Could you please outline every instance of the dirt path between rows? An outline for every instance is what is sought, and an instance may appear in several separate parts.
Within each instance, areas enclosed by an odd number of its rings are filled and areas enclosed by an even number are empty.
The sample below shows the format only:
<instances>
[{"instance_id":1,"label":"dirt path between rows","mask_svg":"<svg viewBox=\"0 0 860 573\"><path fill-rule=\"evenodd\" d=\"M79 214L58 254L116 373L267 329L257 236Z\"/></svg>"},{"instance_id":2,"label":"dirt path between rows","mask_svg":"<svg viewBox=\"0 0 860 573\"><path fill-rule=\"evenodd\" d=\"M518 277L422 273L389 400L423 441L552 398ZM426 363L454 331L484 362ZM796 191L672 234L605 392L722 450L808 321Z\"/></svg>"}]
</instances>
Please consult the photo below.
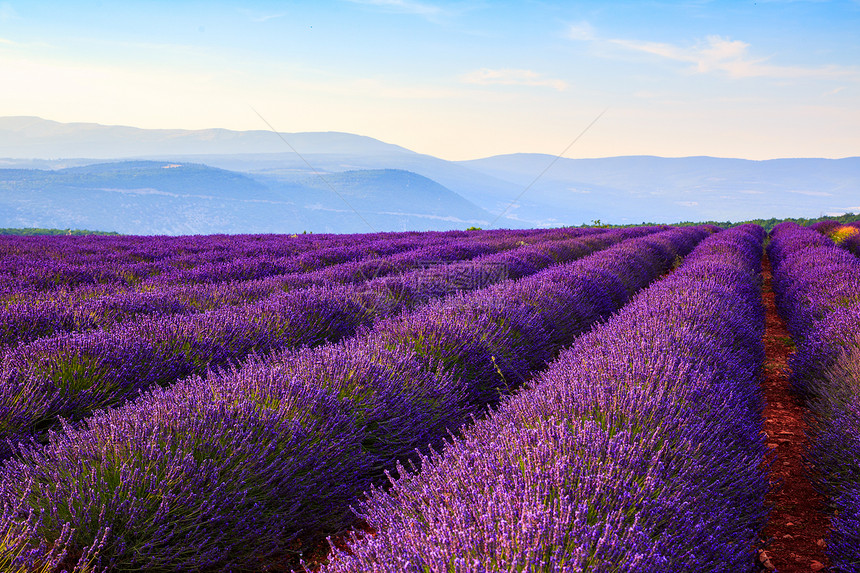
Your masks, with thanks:
<instances>
[{"instance_id":1,"label":"dirt path between rows","mask_svg":"<svg viewBox=\"0 0 860 573\"><path fill-rule=\"evenodd\" d=\"M824 512L824 499L814 488L808 478L802 457L808 448L807 425L803 418L804 408L800 400L790 392L786 372L787 362L794 348L784 322L776 311L771 283L771 266L766 256L763 260L763 300L766 310L766 328L764 338L765 362L762 374L763 391L767 405L764 411L763 429L768 434L768 447L775 451L776 457L771 468L770 478L773 487L766 500L773 508L763 534L766 544L765 553L758 555L762 569L775 569L780 573L792 573L824 570L827 564L825 544L830 528L829 518Z\"/></svg>"}]
</instances>

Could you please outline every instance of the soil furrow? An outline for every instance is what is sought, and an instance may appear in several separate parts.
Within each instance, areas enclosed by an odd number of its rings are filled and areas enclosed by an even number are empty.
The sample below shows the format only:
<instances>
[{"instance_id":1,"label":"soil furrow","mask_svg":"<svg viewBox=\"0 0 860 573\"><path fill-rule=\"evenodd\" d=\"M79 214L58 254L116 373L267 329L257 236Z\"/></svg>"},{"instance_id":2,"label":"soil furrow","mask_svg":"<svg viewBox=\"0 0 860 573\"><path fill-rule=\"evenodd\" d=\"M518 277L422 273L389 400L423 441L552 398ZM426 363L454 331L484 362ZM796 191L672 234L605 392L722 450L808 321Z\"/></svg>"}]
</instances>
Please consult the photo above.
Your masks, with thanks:
<instances>
[{"instance_id":1,"label":"soil furrow","mask_svg":"<svg viewBox=\"0 0 860 573\"><path fill-rule=\"evenodd\" d=\"M768 523L764 530L763 539L766 543L764 553L759 555L760 565L766 569L775 569L782 573L821 571L828 565L825 546L830 527L829 517L825 513L825 500L809 480L804 461L809 444L803 404L789 389L787 367L788 358L795 350L782 318L777 314L771 283L771 267L766 255L763 262L763 300L766 310L766 327L764 339L766 357L762 375L762 381L766 402L764 413L763 429L768 435L768 446L776 453L770 474L772 488L767 499L772 508Z\"/></svg>"}]
</instances>

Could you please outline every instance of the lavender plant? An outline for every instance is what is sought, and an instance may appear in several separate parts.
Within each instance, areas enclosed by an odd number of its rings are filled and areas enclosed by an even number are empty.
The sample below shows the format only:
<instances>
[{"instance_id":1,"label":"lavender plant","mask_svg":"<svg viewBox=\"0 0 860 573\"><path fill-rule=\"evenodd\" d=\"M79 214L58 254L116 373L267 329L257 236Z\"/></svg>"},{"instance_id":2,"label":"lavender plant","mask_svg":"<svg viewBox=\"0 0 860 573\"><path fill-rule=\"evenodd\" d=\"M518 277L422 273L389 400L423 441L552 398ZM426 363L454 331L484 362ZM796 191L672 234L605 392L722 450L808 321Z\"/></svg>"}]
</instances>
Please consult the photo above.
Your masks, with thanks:
<instances>
[{"instance_id":1,"label":"lavender plant","mask_svg":"<svg viewBox=\"0 0 860 573\"><path fill-rule=\"evenodd\" d=\"M702 242L674 274L647 289L611 319L576 341L531 386L505 400L497 410L439 451L420 458L419 469L401 466L388 491L377 487L358 511L376 533L354 536L347 550L337 550L324 572L369 571L581 571L754 570L753 550L766 517L764 494L768 488L765 445L760 434L761 398L757 383L764 315L760 300L758 273L763 230L750 226L720 233Z\"/></svg>"},{"instance_id":2,"label":"lavender plant","mask_svg":"<svg viewBox=\"0 0 860 573\"><path fill-rule=\"evenodd\" d=\"M78 419L97 408L119 403L152 385L166 385L185 376L228 365L252 353L265 354L286 348L310 346L352 335L361 325L369 325L372 319L387 316L426 302L426 281L417 281L412 273L386 280L375 280L364 284L318 287L277 294L252 304L220 308L199 314L156 316L120 325L110 330L68 334L39 340L7 352L0 363L0 430L3 438L17 442L33 436L41 440L59 417ZM547 246L548 257L578 256L632 236L653 232L647 229L602 234L587 245L580 244L574 239ZM480 276L486 265L504 265L505 258L496 257L487 263L481 261L462 267L453 277ZM487 286L479 281L453 285L444 277L436 282L442 294ZM0 455L8 455L8 445L0 447ZM464 252L461 246L447 252ZM540 243L530 249L545 248Z\"/></svg>"},{"instance_id":3,"label":"lavender plant","mask_svg":"<svg viewBox=\"0 0 860 573\"><path fill-rule=\"evenodd\" d=\"M73 554L98 545L98 553L89 553L93 570L258 570L296 550L299 537L337 530L351 519L348 507L414 449L439 443L450 429L457 429L486 403L486 384L501 387L518 372L530 378L529 367L546 347L548 334L540 313L554 302L548 296L537 305L492 306L485 291L453 298L399 318L383 321L347 342L255 359L244 367L188 379L165 389L158 388L119 408L99 411L78 426L66 425L45 444L24 446L0 468L0 497L45 516L30 538L28 548L51 544L65 530L72 531L68 544ZM673 230L633 240L636 245L665 264L647 264L655 278L711 231L707 228ZM598 266L606 253L619 274L634 273L624 265L634 249L623 243L602 253L544 271L558 277L558 284L576 283L579 271ZM470 308L461 326L455 320L458 308ZM494 301L505 300L502 284L494 289ZM645 261L634 257L628 266L639 270ZM489 356L492 367L476 362L478 356ZM510 284L541 280L540 273ZM649 244L664 245L660 253L647 249ZM609 276L593 273L587 279L597 288L596 276ZM607 302L602 296L594 304L604 310ZM474 352L474 358L457 353Z\"/></svg>"}]
</instances>

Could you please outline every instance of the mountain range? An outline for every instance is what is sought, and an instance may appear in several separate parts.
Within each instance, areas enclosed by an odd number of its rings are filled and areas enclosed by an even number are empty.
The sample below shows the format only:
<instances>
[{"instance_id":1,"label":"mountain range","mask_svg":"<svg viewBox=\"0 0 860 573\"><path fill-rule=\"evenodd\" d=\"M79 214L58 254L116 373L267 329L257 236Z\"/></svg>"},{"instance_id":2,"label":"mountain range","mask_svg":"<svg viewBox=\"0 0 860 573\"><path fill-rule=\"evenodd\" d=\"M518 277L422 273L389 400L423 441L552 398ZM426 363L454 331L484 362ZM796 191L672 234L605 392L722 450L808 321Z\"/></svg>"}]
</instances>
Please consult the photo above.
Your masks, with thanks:
<instances>
[{"instance_id":1,"label":"mountain range","mask_svg":"<svg viewBox=\"0 0 860 573\"><path fill-rule=\"evenodd\" d=\"M137 234L259 233L264 232L360 232L398 230L439 230L471 227L529 227L578 225L596 220L612 223L669 222L812 216L860 211L860 157L837 159L796 158L761 161L706 157L665 158L648 156L571 159L525 153L451 162L364 136L344 133L276 133L271 131L189 130L156 130L82 123L61 123L33 117L0 117L0 227L87 228Z\"/></svg>"}]
</instances>

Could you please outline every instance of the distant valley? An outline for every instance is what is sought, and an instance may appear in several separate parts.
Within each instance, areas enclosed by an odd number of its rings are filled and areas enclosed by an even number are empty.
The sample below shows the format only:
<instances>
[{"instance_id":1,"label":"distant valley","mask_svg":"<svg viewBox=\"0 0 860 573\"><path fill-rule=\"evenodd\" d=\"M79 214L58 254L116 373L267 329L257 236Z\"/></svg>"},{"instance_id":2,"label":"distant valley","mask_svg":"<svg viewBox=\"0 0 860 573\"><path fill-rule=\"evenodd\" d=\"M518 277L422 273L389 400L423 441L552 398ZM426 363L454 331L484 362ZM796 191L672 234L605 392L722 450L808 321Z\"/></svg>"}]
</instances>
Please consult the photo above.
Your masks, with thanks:
<instances>
[{"instance_id":1,"label":"distant valley","mask_svg":"<svg viewBox=\"0 0 860 573\"><path fill-rule=\"evenodd\" d=\"M529 227L577 225L597 220L614 223L669 222L688 220L741 220L759 217L789 217L860 212L860 158L747 160L704 157L666 158L644 156L591 159L558 159L542 154L519 154L455 162L424 155L367 137L342 133L281 134L300 156L271 131L184 130L152 130L91 124L65 124L34 118L0 118L0 227L88 228L134 234L203 234L210 233L422 231L471 227Z\"/></svg>"}]
</instances>

